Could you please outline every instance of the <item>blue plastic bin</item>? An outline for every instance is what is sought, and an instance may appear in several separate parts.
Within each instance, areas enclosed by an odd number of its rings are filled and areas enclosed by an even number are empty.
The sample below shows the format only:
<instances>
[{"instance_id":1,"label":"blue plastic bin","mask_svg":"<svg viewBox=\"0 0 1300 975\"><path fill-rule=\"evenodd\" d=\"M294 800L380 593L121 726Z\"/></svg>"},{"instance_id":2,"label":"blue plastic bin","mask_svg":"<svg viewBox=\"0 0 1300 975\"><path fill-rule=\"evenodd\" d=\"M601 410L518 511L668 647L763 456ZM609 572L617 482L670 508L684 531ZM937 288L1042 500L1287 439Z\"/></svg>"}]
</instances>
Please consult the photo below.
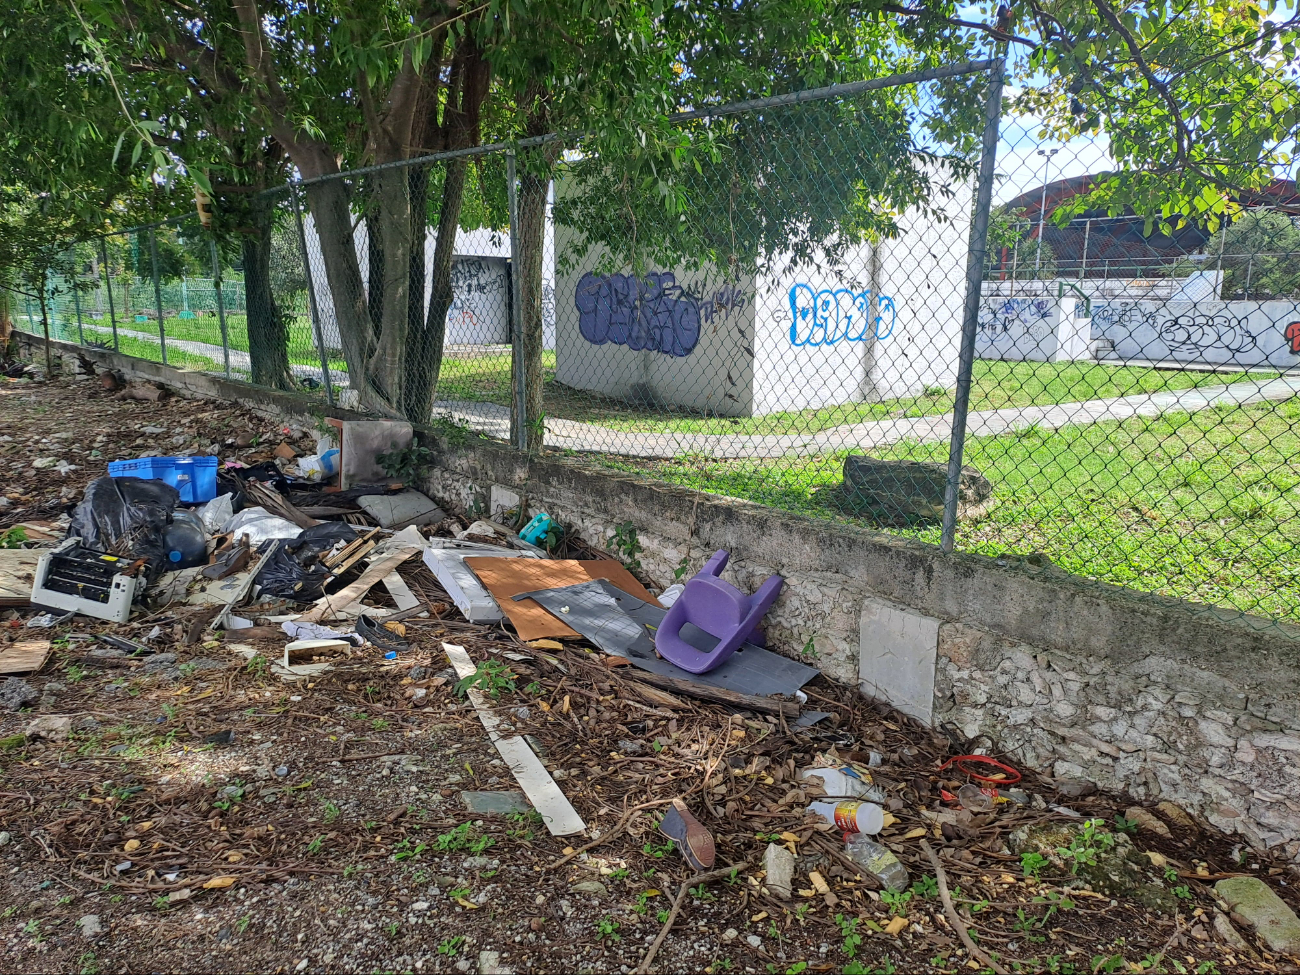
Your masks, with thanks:
<instances>
[{"instance_id":1,"label":"blue plastic bin","mask_svg":"<svg viewBox=\"0 0 1300 975\"><path fill-rule=\"evenodd\" d=\"M144 479L162 480L177 488L184 503L197 504L212 500L216 494L217 458L212 456L178 457L164 457L160 456L110 462L108 466L109 475L115 477L129 476Z\"/></svg>"},{"instance_id":2,"label":"blue plastic bin","mask_svg":"<svg viewBox=\"0 0 1300 975\"><path fill-rule=\"evenodd\" d=\"M217 467L217 458L213 456L192 456L194 457L175 458L176 486L180 492L182 501L195 504L211 501L216 495Z\"/></svg>"}]
</instances>

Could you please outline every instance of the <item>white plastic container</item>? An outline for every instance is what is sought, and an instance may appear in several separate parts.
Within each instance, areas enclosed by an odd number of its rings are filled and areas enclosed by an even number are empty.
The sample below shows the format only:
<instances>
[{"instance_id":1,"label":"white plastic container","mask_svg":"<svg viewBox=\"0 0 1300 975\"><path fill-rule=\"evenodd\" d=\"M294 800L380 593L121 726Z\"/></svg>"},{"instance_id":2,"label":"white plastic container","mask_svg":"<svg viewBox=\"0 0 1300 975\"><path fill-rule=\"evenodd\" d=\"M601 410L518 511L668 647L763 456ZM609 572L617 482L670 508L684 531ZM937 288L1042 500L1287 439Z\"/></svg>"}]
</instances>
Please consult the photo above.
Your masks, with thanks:
<instances>
[{"instance_id":1,"label":"white plastic container","mask_svg":"<svg viewBox=\"0 0 1300 975\"><path fill-rule=\"evenodd\" d=\"M807 806L807 811L815 813L847 833L857 833L876 834L884 827L884 810L874 803L855 800L818 800Z\"/></svg>"}]
</instances>

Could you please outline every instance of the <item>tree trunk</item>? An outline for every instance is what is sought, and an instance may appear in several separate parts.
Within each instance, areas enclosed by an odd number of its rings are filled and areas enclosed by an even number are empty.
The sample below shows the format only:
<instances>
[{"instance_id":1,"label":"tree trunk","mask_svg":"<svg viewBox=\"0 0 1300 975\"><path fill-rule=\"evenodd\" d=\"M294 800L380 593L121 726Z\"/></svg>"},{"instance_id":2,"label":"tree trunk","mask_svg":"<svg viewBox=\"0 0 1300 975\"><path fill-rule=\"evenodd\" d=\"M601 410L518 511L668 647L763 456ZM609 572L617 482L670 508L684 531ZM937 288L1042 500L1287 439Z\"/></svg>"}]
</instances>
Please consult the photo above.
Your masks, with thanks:
<instances>
[{"instance_id":1,"label":"tree trunk","mask_svg":"<svg viewBox=\"0 0 1300 975\"><path fill-rule=\"evenodd\" d=\"M40 285L38 297L41 315L45 348L46 373L45 378L47 382L53 380L52 356L46 297L47 279L47 270L42 268L40 276Z\"/></svg>"},{"instance_id":2,"label":"tree trunk","mask_svg":"<svg viewBox=\"0 0 1300 975\"><path fill-rule=\"evenodd\" d=\"M372 178L363 182L369 191L370 199L366 202L365 215L367 266L366 281L367 306L373 339L377 342L382 332L382 312L384 288L384 267L383 232L380 225L382 204Z\"/></svg>"},{"instance_id":3,"label":"tree trunk","mask_svg":"<svg viewBox=\"0 0 1300 975\"><path fill-rule=\"evenodd\" d=\"M546 208L550 184L551 150L543 149L547 157L546 175L540 175L524 166L521 174L518 201L518 243L520 284L522 340L514 351L515 356L522 355L525 396L521 411L516 389L512 414L512 442L518 443L518 424L522 423L527 433L527 450L540 452L544 440L543 417L543 327L542 304L543 299L542 266Z\"/></svg>"},{"instance_id":4,"label":"tree trunk","mask_svg":"<svg viewBox=\"0 0 1300 975\"><path fill-rule=\"evenodd\" d=\"M373 388L368 381L367 365L376 344L368 314L365 290L353 238L348 188L343 180L335 179L311 184L305 189L315 222L335 316L348 370L350 386L359 393L362 403L384 414L391 415L395 412L381 393Z\"/></svg>"},{"instance_id":5,"label":"tree trunk","mask_svg":"<svg viewBox=\"0 0 1300 975\"><path fill-rule=\"evenodd\" d=\"M462 204L468 163L463 159L454 159L446 162L434 252L428 313L418 334L413 334L407 375L408 417L414 421L426 422L432 414L445 348L446 318L454 297L451 279L451 271Z\"/></svg>"},{"instance_id":6,"label":"tree trunk","mask_svg":"<svg viewBox=\"0 0 1300 975\"><path fill-rule=\"evenodd\" d=\"M381 333L367 366L367 385L380 391L391 409L403 413L403 385L406 369L408 305L411 241L411 214L407 172L399 168L375 174L380 204L378 223L384 259L382 268ZM373 294L370 299L372 318L376 302ZM371 268L371 281L376 279L375 270Z\"/></svg>"},{"instance_id":7,"label":"tree trunk","mask_svg":"<svg viewBox=\"0 0 1300 975\"><path fill-rule=\"evenodd\" d=\"M245 286L247 331L251 364L251 380L254 384L277 389L290 390L296 387L288 357L288 322L275 300L271 284L271 245L273 226L272 211L262 200L253 197L252 232L243 234L241 241Z\"/></svg>"}]
</instances>

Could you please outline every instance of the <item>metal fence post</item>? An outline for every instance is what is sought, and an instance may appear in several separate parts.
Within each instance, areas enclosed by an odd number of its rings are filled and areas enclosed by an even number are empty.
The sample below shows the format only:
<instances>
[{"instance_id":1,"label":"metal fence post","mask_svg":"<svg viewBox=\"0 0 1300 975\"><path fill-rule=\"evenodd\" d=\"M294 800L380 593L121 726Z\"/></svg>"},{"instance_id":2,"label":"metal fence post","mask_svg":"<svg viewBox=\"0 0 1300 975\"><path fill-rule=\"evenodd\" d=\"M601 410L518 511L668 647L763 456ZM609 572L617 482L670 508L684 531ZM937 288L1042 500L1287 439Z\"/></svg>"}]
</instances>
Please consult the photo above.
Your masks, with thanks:
<instances>
[{"instance_id":1,"label":"metal fence post","mask_svg":"<svg viewBox=\"0 0 1300 975\"><path fill-rule=\"evenodd\" d=\"M119 341L112 290L112 280L108 260L105 240L101 237L101 261L104 272L113 342L113 347L115 352L119 351Z\"/></svg>"},{"instance_id":2,"label":"metal fence post","mask_svg":"<svg viewBox=\"0 0 1300 975\"><path fill-rule=\"evenodd\" d=\"M152 278L155 295L162 364L167 366L168 362L165 340L164 315L163 311L156 239L156 230L150 229L150 243Z\"/></svg>"},{"instance_id":3,"label":"metal fence post","mask_svg":"<svg viewBox=\"0 0 1300 975\"><path fill-rule=\"evenodd\" d=\"M334 406L335 402L327 355L322 332L313 276L306 243L304 223L301 212L297 182L291 182L289 188L308 294L309 308L313 326L313 331L320 359L323 380L328 404Z\"/></svg>"},{"instance_id":4,"label":"metal fence post","mask_svg":"<svg viewBox=\"0 0 1300 975\"><path fill-rule=\"evenodd\" d=\"M215 296L222 342L225 378L230 379L231 375L230 364L230 352L227 327L222 290L221 268L218 250L214 236L210 236L209 240L215 290Z\"/></svg>"},{"instance_id":5,"label":"metal fence post","mask_svg":"<svg viewBox=\"0 0 1300 975\"><path fill-rule=\"evenodd\" d=\"M528 418L526 414L526 382L523 343L522 276L519 258L520 252L518 241L518 203L516 183L516 158L514 150L506 150L509 234L510 232L510 275L511 299L510 304L512 347L512 374L514 389L512 421L515 429L515 446L526 451L528 444Z\"/></svg>"},{"instance_id":6,"label":"metal fence post","mask_svg":"<svg viewBox=\"0 0 1300 975\"><path fill-rule=\"evenodd\" d=\"M977 182L975 211L969 241L966 294L959 357L941 538L942 551L951 552L954 546L965 435L977 331L997 147L999 136L1004 64L1004 58L999 55L990 69L990 85L986 103L986 115L981 158Z\"/></svg>"},{"instance_id":7,"label":"metal fence post","mask_svg":"<svg viewBox=\"0 0 1300 975\"><path fill-rule=\"evenodd\" d=\"M84 346L85 344L84 327L79 297L78 281L74 270L74 277L72 283L72 289L74 301L74 305L78 328L79 339L79 343Z\"/></svg>"}]
</instances>

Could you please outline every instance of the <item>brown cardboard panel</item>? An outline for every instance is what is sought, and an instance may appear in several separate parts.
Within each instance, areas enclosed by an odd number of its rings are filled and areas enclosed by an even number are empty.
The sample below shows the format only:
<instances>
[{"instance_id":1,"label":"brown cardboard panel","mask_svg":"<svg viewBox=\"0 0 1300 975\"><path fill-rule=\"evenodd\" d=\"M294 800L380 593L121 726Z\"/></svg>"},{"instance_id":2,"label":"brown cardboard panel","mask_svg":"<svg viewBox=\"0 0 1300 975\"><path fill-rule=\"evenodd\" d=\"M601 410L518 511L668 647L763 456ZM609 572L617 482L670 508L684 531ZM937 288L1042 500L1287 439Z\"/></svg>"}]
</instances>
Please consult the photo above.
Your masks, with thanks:
<instances>
[{"instance_id":1,"label":"brown cardboard panel","mask_svg":"<svg viewBox=\"0 0 1300 975\"><path fill-rule=\"evenodd\" d=\"M47 640L30 640L15 643L0 649L0 675L25 674L38 672L51 652L51 643Z\"/></svg>"},{"instance_id":2,"label":"brown cardboard panel","mask_svg":"<svg viewBox=\"0 0 1300 975\"><path fill-rule=\"evenodd\" d=\"M630 595L656 606L660 605L621 564L612 560L569 560L511 559L468 557L464 561L493 596L515 627L521 639L579 637L577 633L531 599L516 602L511 597L520 593L572 585L603 578Z\"/></svg>"}]
</instances>

